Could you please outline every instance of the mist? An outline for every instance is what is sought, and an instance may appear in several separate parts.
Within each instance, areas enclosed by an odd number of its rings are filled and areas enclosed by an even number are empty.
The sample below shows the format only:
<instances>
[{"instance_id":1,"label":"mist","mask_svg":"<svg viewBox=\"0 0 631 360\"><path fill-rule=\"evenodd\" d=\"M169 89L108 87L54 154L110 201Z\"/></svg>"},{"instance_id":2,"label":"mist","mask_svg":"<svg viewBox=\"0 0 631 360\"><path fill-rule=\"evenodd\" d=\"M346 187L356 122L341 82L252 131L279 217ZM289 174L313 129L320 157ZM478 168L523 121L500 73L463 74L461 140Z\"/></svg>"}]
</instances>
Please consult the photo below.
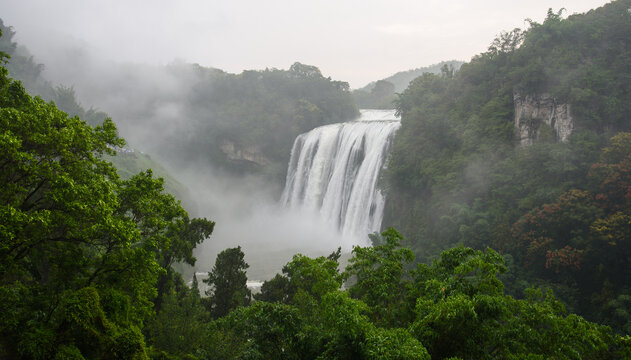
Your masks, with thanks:
<instances>
[{"instance_id":1,"label":"mist","mask_svg":"<svg viewBox=\"0 0 631 360\"><path fill-rule=\"evenodd\" d=\"M195 195L197 209L193 214L197 216L206 217L216 222L212 236L196 248L197 263L194 268L196 272L206 272L212 269L217 253L227 248L241 246L245 254L245 260L250 266L248 273L250 278L256 280L265 280L280 272L283 265L290 261L293 255L299 253L310 256L327 256L341 246L345 253L349 253L353 245L359 243L358 239L345 238L340 235L339 231L328 224L316 213L291 211L280 206L276 197L277 190L254 176L238 177L192 164L186 169L181 169L177 172L178 180L182 181Z\"/></svg>"},{"instance_id":2,"label":"mist","mask_svg":"<svg viewBox=\"0 0 631 360\"><path fill-rule=\"evenodd\" d=\"M197 247L195 254L198 260L194 268L196 272L206 272L211 270L217 254L226 248L241 246L249 265L248 274L252 279L265 280L280 272L283 265L290 261L293 254L300 253L310 256L328 255L340 246L347 254L358 241L354 239L343 238L336 229L327 224L317 213L301 212L292 212L279 206L278 196L282 190L282 184L269 182L254 174L234 174L218 166L214 167L200 154L184 162L178 161L179 156L169 152L177 151L168 141L169 134L176 133L183 137L195 132L199 125L199 119L191 118L186 110L191 90L198 79L184 63L176 63L164 67L133 64L111 64L93 61L83 64L84 74L75 72L73 84L83 103L94 105L110 114L116 123L122 136L128 141L130 147L146 152L168 169L178 181L185 185L193 202L188 209L194 217L205 217L217 223L211 237Z\"/></svg>"},{"instance_id":3,"label":"mist","mask_svg":"<svg viewBox=\"0 0 631 360\"><path fill-rule=\"evenodd\" d=\"M61 84L74 88L79 102L85 107L92 107L105 112L115 121L120 133L131 146L150 153L160 146L159 142L148 140L155 137L155 131L147 131L146 125L150 123L163 134L168 134L181 126L187 120L182 118L182 108L192 81L192 74L182 71L176 73L166 66L114 62L99 59L77 44L65 44L69 47L60 46L58 53L43 57L44 70L43 76L55 84ZM147 113L146 109L151 109L151 113Z\"/></svg>"},{"instance_id":4,"label":"mist","mask_svg":"<svg viewBox=\"0 0 631 360\"><path fill-rule=\"evenodd\" d=\"M70 42L59 47L56 52L48 54L43 76L54 85L59 84L73 88L79 102L85 107L92 107L105 112L114 120L122 137L128 142L126 146L159 163L178 182L184 185L185 191L176 194L192 217L204 217L216 222L214 233L194 251L198 260L194 268L185 270L185 276L191 271L206 272L211 270L217 254L226 248L241 246L250 265L248 272L252 279L265 280L274 276L297 253L313 256L328 255L340 247L348 254L353 246L359 243L358 239L343 238L336 229L329 225L316 213L289 211L279 205L278 200L284 184L277 178L271 179L252 169L238 171L217 163L217 158L209 159L209 148L204 146L204 135L212 136L206 141L215 142L223 137L215 132L239 116L228 111L229 118L222 117L222 113L211 105L206 110L204 101L226 102L232 99L217 98L215 93L226 89L224 71L178 61L164 66L115 62L94 57L84 46ZM223 89L215 89L213 83L223 80ZM236 75L228 75L228 81L240 81ZM280 172L285 176L287 163L283 163ZM187 146L191 139L196 139L197 143ZM119 154L133 158L137 155ZM293 137L285 141L291 144Z\"/></svg>"},{"instance_id":5,"label":"mist","mask_svg":"<svg viewBox=\"0 0 631 360\"><path fill-rule=\"evenodd\" d=\"M467 60L475 54L482 52L500 31L526 26L524 19L543 20L549 7L556 11L564 7L568 15L606 4L607 0L539 0L526 2L488 1L413 1L409 0L385 1L319 1L313 3L277 0L262 3L254 1L224 2L191 1L173 2L140 0L131 2L63 1L20 0L1 2L0 9L3 19L19 31L18 41L24 43L47 65L51 59L44 53L57 53L61 48L58 39L65 38L86 48L96 57L106 60L164 65L178 58L231 72L270 67L285 68L297 61L318 65L326 73L349 82L354 89L402 70L421 67L451 59Z\"/></svg>"},{"instance_id":6,"label":"mist","mask_svg":"<svg viewBox=\"0 0 631 360\"><path fill-rule=\"evenodd\" d=\"M359 239L343 238L338 230L327 224L318 213L289 211L277 203L283 184L270 182L255 174L236 174L211 164L200 153L183 162L173 151L179 151L168 139L175 134L182 138L197 131L203 122L221 122L211 116L192 116L188 108L196 86L205 79L203 73L212 70L181 62L174 62L165 66L101 61L79 47L73 50L60 52L46 65L44 75L55 83L71 84L83 106L95 107L111 116L129 147L145 152L158 161L180 182L186 186L188 200L183 203L192 216L205 217L217 223L211 237L197 247L195 254L198 260L193 270L199 272L211 271L217 254L226 248L241 246L250 265L248 273L252 279L263 280L273 277L297 253L313 256L327 255L341 247L345 253L350 253L352 246L359 243Z\"/></svg>"},{"instance_id":7,"label":"mist","mask_svg":"<svg viewBox=\"0 0 631 360\"><path fill-rule=\"evenodd\" d=\"M523 18L531 10L489 2L478 4L473 15L466 5L432 3L420 8L401 1L398 11L407 15L374 18L385 5L369 5L363 14L359 3L355 6L326 4L311 16L299 6L289 6L289 15L267 17L263 26L245 26L252 15L237 16L238 10L253 14L246 9L224 5L215 8L201 7L200 13L215 10L207 28L199 16L190 15L190 27L177 26L180 20L161 13L167 26L162 26L156 7L145 8L138 5L114 9L123 14L119 21L106 28L86 24L88 19L97 23L114 15L104 10L101 17L86 13L86 8L67 5L56 8L67 10L76 9L78 16L53 30L37 10L28 15L38 19L37 26L26 26L23 17L16 12L20 8L16 3L6 10L6 24L15 26L18 40L34 54L37 61L44 64L44 76L53 83L73 87L81 104L106 112L115 122L129 146L149 154L163 165L187 187L193 201L188 210L194 215L216 221L215 233L197 249L197 271L209 271L217 253L228 247L242 246L252 274L271 277L297 252L313 255L326 255L340 247L348 253L357 240L343 238L314 214L289 212L278 205L278 197L282 189L282 182L271 183L254 174L235 174L210 165L200 153L184 162L173 154L180 150L170 141L174 135L184 142L208 122L223 120L212 115L191 115L190 99L196 96L197 87L214 65L235 73L249 68L286 67L297 59L304 59L322 67L325 76L332 75L359 85L399 71L453 58L466 59L485 48L497 31L523 25ZM604 1L582 1L567 6L570 13L598 5ZM532 4L533 19L544 17L541 4ZM256 46L250 41L259 41L270 34L276 43ZM512 12L519 15L520 21L510 17L511 23L496 23ZM481 170L472 165L469 175L479 182ZM396 53L402 56L384 56L382 60L375 59L374 53ZM493 10L492 24L478 25ZM423 44L424 54L408 53L410 49L422 48L417 44ZM321 26L325 16L333 19L331 27ZM33 9L48 7L40 3L27 1ZM439 26L433 26L432 14L444 22ZM224 29L230 29L223 41L217 39ZM545 6L563 7L566 3L557 1ZM477 32L475 42L469 36L473 28ZM189 61L199 61L204 66L192 65ZM477 31L489 29L493 32L482 34ZM242 28L235 32L236 24L242 24ZM387 2L387 8L398 8ZM251 57L257 62L246 62ZM352 23L351 18L362 19Z\"/></svg>"}]
</instances>

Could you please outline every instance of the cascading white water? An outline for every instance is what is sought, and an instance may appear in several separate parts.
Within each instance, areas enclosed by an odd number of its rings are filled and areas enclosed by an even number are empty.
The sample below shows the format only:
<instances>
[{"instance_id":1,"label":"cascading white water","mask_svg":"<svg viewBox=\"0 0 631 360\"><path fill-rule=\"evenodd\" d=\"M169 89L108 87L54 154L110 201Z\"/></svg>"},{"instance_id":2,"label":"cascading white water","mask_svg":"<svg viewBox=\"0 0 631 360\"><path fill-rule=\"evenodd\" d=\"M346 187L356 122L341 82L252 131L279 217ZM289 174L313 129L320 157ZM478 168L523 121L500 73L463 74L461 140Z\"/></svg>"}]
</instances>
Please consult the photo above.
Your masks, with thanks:
<instances>
[{"instance_id":1,"label":"cascading white water","mask_svg":"<svg viewBox=\"0 0 631 360\"><path fill-rule=\"evenodd\" d=\"M326 221L339 229L343 236L354 238L356 243L368 245L367 234L380 230L385 200L377 185L378 176L386 158L391 141L401 122L393 110L360 110L361 115L358 120L319 127L297 137L292 149L285 186L281 199L282 205L294 209L305 209L318 212Z\"/></svg>"}]
</instances>

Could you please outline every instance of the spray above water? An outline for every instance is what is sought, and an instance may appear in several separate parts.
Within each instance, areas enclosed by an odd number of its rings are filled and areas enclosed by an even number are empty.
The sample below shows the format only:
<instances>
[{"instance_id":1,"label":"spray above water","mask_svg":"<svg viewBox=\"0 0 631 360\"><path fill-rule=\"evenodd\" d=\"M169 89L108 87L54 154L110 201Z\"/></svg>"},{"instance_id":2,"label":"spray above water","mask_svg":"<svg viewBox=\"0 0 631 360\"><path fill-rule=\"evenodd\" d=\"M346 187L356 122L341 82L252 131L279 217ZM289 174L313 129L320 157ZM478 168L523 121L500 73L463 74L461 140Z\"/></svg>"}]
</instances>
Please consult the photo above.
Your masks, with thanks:
<instances>
[{"instance_id":1,"label":"spray above water","mask_svg":"<svg viewBox=\"0 0 631 360\"><path fill-rule=\"evenodd\" d=\"M349 243L340 245L346 249L353 245L369 245L367 234L380 230L385 200L377 185L380 171L384 165L393 136L401 124L394 110L360 110L361 115L358 120L319 127L297 137L294 143L289 164L285 187L281 199L281 204L295 211L316 212L328 223L337 228Z\"/></svg>"},{"instance_id":2,"label":"spray above water","mask_svg":"<svg viewBox=\"0 0 631 360\"><path fill-rule=\"evenodd\" d=\"M196 197L205 200L199 203L199 213L217 221L212 237L196 248L198 264L195 270L201 272L209 271L217 254L228 247L242 246L246 261L250 266L247 273L250 280L271 279L297 252L309 256L326 256L341 246L344 253L350 253L353 245L369 246L367 234L380 230L385 199L376 185L387 155L389 146L400 123L393 110L362 110L359 120L320 127L297 137L293 146L286 184L279 204L265 184L253 178L235 178L222 174L201 173L196 166L189 174L185 171L188 186L195 190Z\"/></svg>"}]
</instances>

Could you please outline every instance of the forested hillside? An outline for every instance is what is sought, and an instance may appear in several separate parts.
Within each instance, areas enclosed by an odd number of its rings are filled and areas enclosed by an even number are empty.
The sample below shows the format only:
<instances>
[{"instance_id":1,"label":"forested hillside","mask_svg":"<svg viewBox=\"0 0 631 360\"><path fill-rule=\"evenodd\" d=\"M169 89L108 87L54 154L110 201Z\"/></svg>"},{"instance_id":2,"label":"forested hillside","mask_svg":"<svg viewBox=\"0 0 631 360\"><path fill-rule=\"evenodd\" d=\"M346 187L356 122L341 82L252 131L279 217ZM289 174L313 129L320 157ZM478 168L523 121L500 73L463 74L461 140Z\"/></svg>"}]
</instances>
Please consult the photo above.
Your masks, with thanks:
<instances>
[{"instance_id":1,"label":"forested hillside","mask_svg":"<svg viewBox=\"0 0 631 360\"><path fill-rule=\"evenodd\" d=\"M631 356L630 339L613 334L609 327L587 322L578 316L568 315L552 295L531 288L525 301L505 296L498 275L506 270L502 257L492 250L481 251L460 247L445 252L431 265L420 264L412 271L413 251L400 247L401 235L392 229L384 232L374 248L355 248L347 270L339 272L340 251L316 259L296 254L279 275L264 283L253 304L246 283L248 266L239 247L221 251L206 281L211 289L201 299L196 277L190 288L172 266L177 262L196 263L191 250L211 233L215 224L205 219L191 219L172 196L163 192L161 179L153 179L151 171L138 173L127 180L120 179L114 167L102 157L115 154L109 147L125 145L110 118L94 128L77 117L70 117L52 104L27 95L20 83L9 79L5 68L0 66L0 147L3 151L0 206L0 359L15 359L362 359L525 358L585 358L616 359ZM348 290L340 289L346 280Z\"/></svg>"},{"instance_id":2,"label":"forested hillside","mask_svg":"<svg viewBox=\"0 0 631 360\"><path fill-rule=\"evenodd\" d=\"M10 75L23 82L26 89L54 102L61 109L71 115L77 115L95 126L107 116L103 112L93 109L85 110L80 104L78 98L88 99L88 103L104 110L116 119L117 126L125 137L131 139L131 146L145 151L176 171L191 165L225 170L234 174L252 174L260 176L271 185L280 188L283 184L292 144L297 135L321 125L349 120L359 115L347 83L326 78L316 66L294 63L288 70L272 69L245 71L240 74L231 74L217 69L179 62L160 67L138 64L102 64L90 59L82 59L85 63L76 63L76 59L68 58L68 66L76 67L73 78L64 81L76 82L78 87L54 86L42 76L46 65L38 64L26 48L12 41L15 30L0 24L5 35L0 40L0 49L13 57L7 65Z\"/></svg>"},{"instance_id":3,"label":"forested hillside","mask_svg":"<svg viewBox=\"0 0 631 360\"><path fill-rule=\"evenodd\" d=\"M511 294L521 297L528 283L551 288L569 308L591 319L611 324L616 330L628 333L631 329L631 316L628 311L631 304L631 245L627 220L631 214L631 204L628 200L628 163L631 159L631 139L629 133L618 133L631 130L631 1L620 0L584 14L563 18L562 11L550 10L542 25L531 21L528 29L502 33L490 46L488 51L475 57L454 74L426 74L414 80L398 100L397 107L402 116L402 126L396 138L384 182L388 194L387 217L384 223L400 229L415 252L425 261L435 258L441 250L459 244L480 249L490 246L500 251L512 269L504 278Z\"/></svg>"},{"instance_id":4,"label":"forested hillside","mask_svg":"<svg viewBox=\"0 0 631 360\"><path fill-rule=\"evenodd\" d=\"M114 121L101 112L81 108L72 88L56 88L41 77L41 67L11 40L12 30L1 27L0 79L0 359L191 359L631 359L631 104L631 0L619 0L586 14L569 16L550 10L543 24L531 22L530 28L501 34L487 50L457 71L445 66L439 74L426 73L414 80L395 101L402 120L381 185L387 193L387 231L371 235L373 247L354 247L343 270L341 249L316 258L297 254L254 295L247 285L249 266L242 248L236 244L220 252L203 281L208 289L201 294L197 274L189 282L174 268L180 264L196 264L194 249L215 231L214 221L191 217L148 167L152 159L144 154L128 155ZM280 181L295 134L323 124L348 119L358 114L347 84L324 77L317 67L296 63L287 70L246 71L238 75L190 64L174 64L159 70L131 65L127 83L115 77L99 91L117 90L129 118L117 119L131 131L134 120L166 160L181 167L203 164ZM157 84L132 76L145 71L179 79L173 89L161 88L130 99L123 95ZM9 71L23 76L23 82L11 79Z\"/></svg>"},{"instance_id":5,"label":"forested hillside","mask_svg":"<svg viewBox=\"0 0 631 360\"><path fill-rule=\"evenodd\" d=\"M259 174L276 184L283 184L292 144L297 135L322 125L354 119L359 114L350 94L348 83L332 80L323 76L317 67L295 62L288 70L270 69L259 71L246 71L237 75L191 65L182 66L193 67L197 73L191 91L186 93L177 127L170 133L151 133L163 145L159 154L171 162L199 162L207 166L223 167L231 170ZM147 121L146 126L150 127L151 123Z\"/></svg>"}]
</instances>

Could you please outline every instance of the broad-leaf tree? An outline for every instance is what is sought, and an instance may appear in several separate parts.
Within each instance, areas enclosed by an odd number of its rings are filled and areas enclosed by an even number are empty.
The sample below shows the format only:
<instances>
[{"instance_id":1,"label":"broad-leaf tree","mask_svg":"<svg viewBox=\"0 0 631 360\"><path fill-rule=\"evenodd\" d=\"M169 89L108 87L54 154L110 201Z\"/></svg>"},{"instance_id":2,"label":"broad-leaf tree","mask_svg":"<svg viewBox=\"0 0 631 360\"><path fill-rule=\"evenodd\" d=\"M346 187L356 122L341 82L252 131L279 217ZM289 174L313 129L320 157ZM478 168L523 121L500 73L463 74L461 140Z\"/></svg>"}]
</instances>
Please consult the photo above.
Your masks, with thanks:
<instances>
[{"instance_id":1,"label":"broad-leaf tree","mask_svg":"<svg viewBox=\"0 0 631 360\"><path fill-rule=\"evenodd\" d=\"M162 181L152 178L150 172L140 174L126 181L120 180L115 168L102 157L106 154L115 155L111 147L124 145L110 119L93 128L77 117L70 117L52 104L28 95L20 84L8 78L6 68L0 67L0 202L0 357L46 359L74 355L92 358L146 358L144 338L140 331L143 324L153 313L158 279L166 274L175 261L195 262L190 250L211 233L213 224L205 219L190 220L175 198L162 193Z\"/></svg>"}]
</instances>

